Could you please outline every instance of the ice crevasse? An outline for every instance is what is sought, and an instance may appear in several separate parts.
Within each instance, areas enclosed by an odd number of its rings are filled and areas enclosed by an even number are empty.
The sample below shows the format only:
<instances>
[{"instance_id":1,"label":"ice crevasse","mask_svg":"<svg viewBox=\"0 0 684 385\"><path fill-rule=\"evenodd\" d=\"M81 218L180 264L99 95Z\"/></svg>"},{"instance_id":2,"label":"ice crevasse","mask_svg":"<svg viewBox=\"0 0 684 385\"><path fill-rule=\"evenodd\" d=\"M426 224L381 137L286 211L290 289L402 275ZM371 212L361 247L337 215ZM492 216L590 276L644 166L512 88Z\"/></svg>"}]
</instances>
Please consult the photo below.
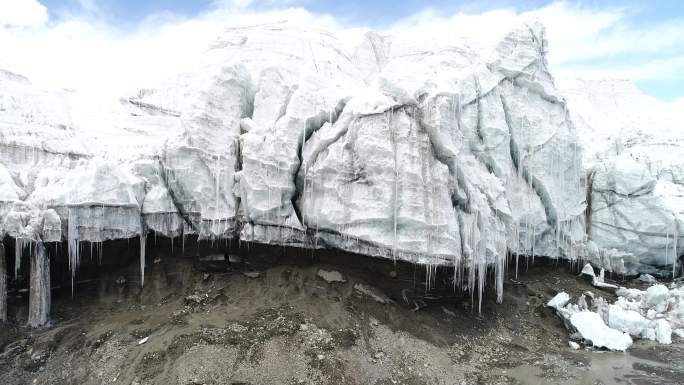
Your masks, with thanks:
<instances>
[{"instance_id":1,"label":"ice crevasse","mask_svg":"<svg viewBox=\"0 0 684 385\"><path fill-rule=\"evenodd\" d=\"M417 50L391 38L370 32L353 52L345 52L334 35L278 23L226 29L207 50L194 69L110 103L93 102L77 92L38 88L23 76L0 70L0 233L16 240L17 262L23 253L35 254L37 243L66 242L72 275L77 275L81 248L109 240L141 238L141 272L145 272L145 236L152 233L179 239L191 234L207 241L232 240L309 248L332 248L366 255L427 265L454 267L454 283L481 293L488 270L494 272L497 295L500 301L507 258L538 256L589 261L618 273L671 269L683 251L682 167L661 166L671 172L648 177L620 167L625 152L595 151L600 160L587 167L588 119L576 125L577 116L555 84L546 64L547 43L543 26L533 22L511 32L490 52L476 51L465 45ZM646 229L603 203L610 192L621 198L622 207L643 203L634 194L645 191L657 197L663 225ZM651 243L616 241L625 234L653 234ZM681 138L670 138L681 147Z\"/></svg>"}]
</instances>

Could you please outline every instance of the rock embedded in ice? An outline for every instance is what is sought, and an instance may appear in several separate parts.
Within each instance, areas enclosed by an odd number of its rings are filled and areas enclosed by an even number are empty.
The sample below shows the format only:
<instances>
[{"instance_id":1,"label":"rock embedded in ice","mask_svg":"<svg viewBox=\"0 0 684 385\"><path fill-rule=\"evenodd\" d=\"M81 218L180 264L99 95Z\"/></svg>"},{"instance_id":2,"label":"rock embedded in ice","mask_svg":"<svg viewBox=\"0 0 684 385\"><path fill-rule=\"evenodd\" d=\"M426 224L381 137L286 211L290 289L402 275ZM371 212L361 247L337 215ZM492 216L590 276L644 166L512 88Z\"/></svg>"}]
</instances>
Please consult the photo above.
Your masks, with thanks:
<instances>
[{"instance_id":1,"label":"rock embedded in ice","mask_svg":"<svg viewBox=\"0 0 684 385\"><path fill-rule=\"evenodd\" d=\"M641 274L638 278L638 280L646 284L652 285L657 283L657 281L652 275L648 274Z\"/></svg>"},{"instance_id":2,"label":"rock embedded in ice","mask_svg":"<svg viewBox=\"0 0 684 385\"><path fill-rule=\"evenodd\" d=\"M570 323L585 340L596 348L604 348L617 351L624 351L632 345L632 339L628 334L611 328L606 325L601 317L597 313L589 311L583 311L572 314L570 318Z\"/></svg>"},{"instance_id":3,"label":"rock embedded in ice","mask_svg":"<svg viewBox=\"0 0 684 385\"><path fill-rule=\"evenodd\" d=\"M601 268L599 276L596 276L593 268L588 262L583 268L580 274L588 277L592 280L592 285L596 287L611 288L617 289L619 287L613 284L605 283L605 279L604 277L605 273L605 269Z\"/></svg>"},{"instance_id":4,"label":"rock embedded in ice","mask_svg":"<svg viewBox=\"0 0 684 385\"><path fill-rule=\"evenodd\" d=\"M595 272L591 264L587 263L588 264L585 264L581 272L582 275L585 275L592 278L592 279L595 278Z\"/></svg>"}]
</instances>

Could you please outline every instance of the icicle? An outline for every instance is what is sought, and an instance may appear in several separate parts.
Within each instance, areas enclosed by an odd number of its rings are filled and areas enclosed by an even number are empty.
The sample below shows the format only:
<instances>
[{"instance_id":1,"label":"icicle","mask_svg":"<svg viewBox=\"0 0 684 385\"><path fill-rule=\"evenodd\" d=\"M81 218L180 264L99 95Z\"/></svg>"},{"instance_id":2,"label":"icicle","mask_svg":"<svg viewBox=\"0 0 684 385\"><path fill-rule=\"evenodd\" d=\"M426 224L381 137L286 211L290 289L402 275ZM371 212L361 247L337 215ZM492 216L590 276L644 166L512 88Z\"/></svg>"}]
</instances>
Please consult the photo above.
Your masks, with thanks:
<instances>
[{"instance_id":1,"label":"icicle","mask_svg":"<svg viewBox=\"0 0 684 385\"><path fill-rule=\"evenodd\" d=\"M396 134L392 126L392 116L393 112L391 108L387 118L387 125L390 132L392 142L394 149L394 166L395 176L394 180L393 203L393 246L392 253L393 261L396 265L397 235L398 209L398 197L399 169L399 165L397 157L397 139Z\"/></svg>"},{"instance_id":2,"label":"icicle","mask_svg":"<svg viewBox=\"0 0 684 385\"><path fill-rule=\"evenodd\" d=\"M673 236L674 240L673 249L673 260L672 275L673 279L675 278L678 253L677 251L678 249L678 236L679 238L678 229L678 225L676 217L674 220L674 229Z\"/></svg>"},{"instance_id":3,"label":"icicle","mask_svg":"<svg viewBox=\"0 0 684 385\"><path fill-rule=\"evenodd\" d=\"M141 229L140 240L140 264L141 284L141 288L144 287L145 268L146 248L146 240L145 231Z\"/></svg>"},{"instance_id":4,"label":"icicle","mask_svg":"<svg viewBox=\"0 0 684 385\"><path fill-rule=\"evenodd\" d=\"M68 259L71 276L72 298L74 293L74 279L76 271L80 262L79 249L78 215L69 208L68 213L67 233L68 247Z\"/></svg>"},{"instance_id":5,"label":"icicle","mask_svg":"<svg viewBox=\"0 0 684 385\"><path fill-rule=\"evenodd\" d=\"M3 244L0 239L0 322L7 321L7 273L6 268L5 249Z\"/></svg>"},{"instance_id":6,"label":"icicle","mask_svg":"<svg viewBox=\"0 0 684 385\"><path fill-rule=\"evenodd\" d=\"M496 257L495 274L495 282L497 299L497 303L502 303L503 299L503 289L505 257L499 253L498 253Z\"/></svg>"},{"instance_id":7,"label":"icicle","mask_svg":"<svg viewBox=\"0 0 684 385\"><path fill-rule=\"evenodd\" d=\"M35 248L31 254L29 304L28 326L33 327L41 327L46 325L49 319L50 303L50 266L48 257L44 246L42 242L37 242Z\"/></svg>"},{"instance_id":8,"label":"icicle","mask_svg":"<svg viewBox=\"0 0 684 385\"><path fill-rule=\"evenodd\" d=\"M666 265L669 264L669 228L668 230L666 226L666 230L665 247L665 263Z\"/></svg>"},{"instance_id":9,"label":"icicle","mask_svg":"<svg viewBox=\"0 0 684 385\"><path fill-rule=\"evenodd\" d=\"M28 241L22 238L16 238L15 241L15 257L14 278L16 279L18 278L18 274L20 270L22 256L23 252L26 247Z\"/></svg>"},{"instance_id":10,"label":"icicle","mask_svg":"<svg viewBox=\"0 0 684 385\"><path fill-rule=\"evenodd\" d=\"M182 256L185 256L185 245L186 235L185 228L185 224L184 224L181 230L182 232L181 236L182 240Z\"/></svg>"}]
</instances>

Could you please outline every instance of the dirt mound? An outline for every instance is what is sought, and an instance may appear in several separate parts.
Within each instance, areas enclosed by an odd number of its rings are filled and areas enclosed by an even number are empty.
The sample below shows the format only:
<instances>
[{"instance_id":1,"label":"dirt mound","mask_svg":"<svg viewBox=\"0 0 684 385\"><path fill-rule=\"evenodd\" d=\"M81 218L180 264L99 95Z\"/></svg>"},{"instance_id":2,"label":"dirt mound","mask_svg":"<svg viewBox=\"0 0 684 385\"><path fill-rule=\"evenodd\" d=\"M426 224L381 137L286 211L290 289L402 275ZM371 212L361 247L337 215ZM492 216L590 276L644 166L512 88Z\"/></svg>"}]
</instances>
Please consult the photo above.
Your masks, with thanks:
<instances>
[{"instance_id":1,"label":"dirt mound","mask_svg":"<svg viewBox=\"0 0 684 385\"><path fill-rule=\"evenodd\" d=\"M0 328L0 384L357 384L567 384L656 383L677 383L684 373L681 344L664 347L638 346L629 354L579 352L568 347L567 331L545 304L560 289L576 295L594 288L563 266L548 266L538 262L516 279L507 278L503 305L495 305L493 292L486 295L482 315L473 309L471 295L446 289L437 282L427 289L422 271L415 267L370 260L358 265L315 258L291 260L241 260L212 272L196 271L189 259L169 258L155 265L147 277L144 291L126 283L125 273L115 272L88 287L80 287L75 298L57 296L53 327L38 332L10 325ZM652 355L648 349L657 349L662 354Z\"/></svg>"}]
</instances>

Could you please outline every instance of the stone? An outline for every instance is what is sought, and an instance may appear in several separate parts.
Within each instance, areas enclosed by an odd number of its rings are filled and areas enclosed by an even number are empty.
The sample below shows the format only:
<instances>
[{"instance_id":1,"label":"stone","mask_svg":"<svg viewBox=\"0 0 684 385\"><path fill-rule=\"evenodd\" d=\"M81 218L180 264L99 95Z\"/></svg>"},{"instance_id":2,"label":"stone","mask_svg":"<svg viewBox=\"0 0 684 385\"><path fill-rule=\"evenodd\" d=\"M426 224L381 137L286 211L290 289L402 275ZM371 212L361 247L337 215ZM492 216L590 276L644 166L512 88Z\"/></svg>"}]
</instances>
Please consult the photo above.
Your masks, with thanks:
<instances>
[{"instance_id":1,"label":"stone","mask_svg":"<svg viewBox=\"0 0 684 385\"><path fill-rule=\"evenodd\" d=\"M366 285L360 284L355 284L354 288L356 291L369 297L375 301L382 304L387 304L391 301L388 297L381 293L376 289L372 287Z\"/></svg>"},{"instance_id":2,"label":"stone","mask_svg":"<svg viewBox=\"0 0 684 385\"><path fill-rule=\"evenodd\" d=\"M319 269L317 273L317 276L329 283L343 283L347 281L343 278L342 274L337 271L333 270L327 270Z\"/></svg>"}]
</instances>

